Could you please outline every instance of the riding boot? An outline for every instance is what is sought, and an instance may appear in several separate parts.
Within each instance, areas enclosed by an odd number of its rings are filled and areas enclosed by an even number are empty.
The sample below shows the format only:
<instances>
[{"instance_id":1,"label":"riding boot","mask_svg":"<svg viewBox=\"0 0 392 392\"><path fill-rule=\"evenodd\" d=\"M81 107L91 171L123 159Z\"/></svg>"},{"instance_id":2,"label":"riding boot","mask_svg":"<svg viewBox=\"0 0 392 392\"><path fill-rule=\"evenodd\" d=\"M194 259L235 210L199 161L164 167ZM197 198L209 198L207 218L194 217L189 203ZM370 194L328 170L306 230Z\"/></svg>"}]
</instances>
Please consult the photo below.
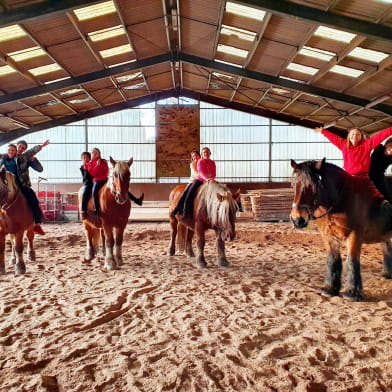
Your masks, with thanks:
<instances>
[{"instance_id":1,"label":"riding boot","mask_svg":"<svg viewBox=\"0 0 392 392\"><path fill-rule=\"evenodd\" d=\"M87 211L81 211L81 216L82 220L87 219L88 216Z\"/></svg>"},{"instance_id":2,"label":"riding boot","mask_svg":"<svg viewBox=\"0 0 392 392\"><path fill-rule=\"evenodd\" d=\"M35 224L34 227L33 231L35 232L33 233L40 235L44 235L46 234L43 230L40 224Z\"/></svg>"},{"instance_id":3,"label":"riding boot","mask_svg":"<svg viewBox=\"0 0 392 392\"><path fill-rule=\"evenodd\" d=\"M128 192L128 194L130 198L130 200L134 202L136 204L140 206L142 206L142 205L144 198L144 193L142 193L142 195L138 198L135 197L132 193Z\"/></svg>"}]
</instances>

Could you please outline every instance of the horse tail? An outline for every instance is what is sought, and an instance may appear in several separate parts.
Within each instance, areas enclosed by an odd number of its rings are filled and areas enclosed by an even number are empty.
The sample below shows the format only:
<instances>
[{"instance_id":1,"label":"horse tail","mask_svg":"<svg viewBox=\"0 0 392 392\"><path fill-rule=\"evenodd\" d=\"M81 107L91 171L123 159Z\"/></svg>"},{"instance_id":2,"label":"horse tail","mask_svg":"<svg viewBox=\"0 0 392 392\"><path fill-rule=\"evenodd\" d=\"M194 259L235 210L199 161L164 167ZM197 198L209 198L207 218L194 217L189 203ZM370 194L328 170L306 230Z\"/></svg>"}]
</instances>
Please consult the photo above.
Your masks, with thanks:
<instances>
[{"instance_id":1,"label":"horse tail","mask_svg":"<svg viewBox=\"0 0 392 392\"><path fill-rule=\"evenodd\" d=\"M186 241L188 229L185 225L181 224L178 224L177 239L177 245L179 252L183 253L186 249Z\"/></svg>"}]
</instances>

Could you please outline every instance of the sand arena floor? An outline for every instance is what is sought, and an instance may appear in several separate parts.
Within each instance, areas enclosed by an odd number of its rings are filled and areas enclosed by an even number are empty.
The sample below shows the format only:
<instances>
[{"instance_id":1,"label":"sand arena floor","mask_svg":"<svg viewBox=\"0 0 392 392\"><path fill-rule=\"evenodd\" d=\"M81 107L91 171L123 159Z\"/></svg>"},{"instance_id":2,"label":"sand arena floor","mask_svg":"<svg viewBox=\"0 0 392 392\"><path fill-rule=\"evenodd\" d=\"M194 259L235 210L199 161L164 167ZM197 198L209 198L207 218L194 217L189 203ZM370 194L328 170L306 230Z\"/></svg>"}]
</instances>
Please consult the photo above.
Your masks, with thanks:
<instances>
[{"instance_id":1,"label":"sand arena floor","mask_svg":"<svg viewBox=\"0 0 392 392\"><path fill-rule=\"evenodd\" d=\"M44 225L48 235L36 238L37 262L27 262L26 276L15 277L12 268L7 265L7 274L0 276L0 392L48 391L81 392L233 391L250 392L286 391L327 392L363 392L392 391L392 282L381 278L381 253L378 245L365 245L362 254L362 272L366 301L359 303L350 303L339 297L328 299L319 294L325 271L325 254L320 237L315 227L295 232L288 223L245 222L237 224L237 240L226 244L226 252L232 267L225 269L216 267L213 232L209 233L206 251L208 269L199 270L185 255L167 256L166 251L169 240L169 223L132 223L127 226L123 251L125 264L117 271L103 271L102 260L83 263L85 243L81 223Z\"/></svg>"}]
</instances>

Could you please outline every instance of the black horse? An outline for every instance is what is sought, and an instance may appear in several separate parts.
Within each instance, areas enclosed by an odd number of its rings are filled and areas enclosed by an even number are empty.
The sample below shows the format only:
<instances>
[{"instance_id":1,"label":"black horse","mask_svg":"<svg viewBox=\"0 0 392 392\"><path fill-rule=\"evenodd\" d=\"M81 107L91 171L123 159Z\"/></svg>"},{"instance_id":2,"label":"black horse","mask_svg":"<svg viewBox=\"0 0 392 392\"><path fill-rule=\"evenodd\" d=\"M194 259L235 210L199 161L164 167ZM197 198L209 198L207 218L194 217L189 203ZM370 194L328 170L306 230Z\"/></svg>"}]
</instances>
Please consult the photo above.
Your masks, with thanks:
<instances>
[{"instance_id":1,"label":"black horse","mask_svg":"<svg viewBox=\"0 0 392 392\"><path fill-rule=\"evenodd\" d=\"M320 161L308 161L298 164L292 160L291 165L294 170L293 176L294 198L290 218L296 228L305 228L311 219L315 219L320 231L327 250L327 274L324 287L322 291L325 295L338 296L341 288L342 261L340 252L343 240L347 249L347 280L344 297L359 302L363 297L363 291L360 264L360 255L362 243L381 243L384 257L384 264L383 277L392 279L392 206L387 202L370 181L367 176L352 176L333 164L326 163L324 159Z\"/></svg>"}]
</instances>

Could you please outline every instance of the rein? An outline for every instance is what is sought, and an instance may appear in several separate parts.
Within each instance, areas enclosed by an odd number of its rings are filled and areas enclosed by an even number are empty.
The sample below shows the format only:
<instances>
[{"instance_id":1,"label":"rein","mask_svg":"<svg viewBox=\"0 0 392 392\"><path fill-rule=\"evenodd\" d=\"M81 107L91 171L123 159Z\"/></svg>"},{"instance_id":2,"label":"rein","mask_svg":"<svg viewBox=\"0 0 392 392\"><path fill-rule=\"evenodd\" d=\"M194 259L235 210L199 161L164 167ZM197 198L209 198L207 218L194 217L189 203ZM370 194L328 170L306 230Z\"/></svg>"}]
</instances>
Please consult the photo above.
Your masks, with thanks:
<instances>
[{"instance_id":1,"label":"rein","mask_svg":"<svg viewBox=\"0 0 392 392\"><path fill-rule=\"evenodd\" d=\"M326 216L327 215L331 212L334 206L329 207L326 212L319 216L315 217L314 214L314 209L310 206L306 204L301 204L293 203L292 206L292 208L296 208L303 209L307 210L307 211L311 217L311 220L316 220Z\"/></svg>"},{"instance_id":2,"label":"rein","mask_svg":"<svg viewBox=\"0 0 392 392\"><path fill-rule=\"evenodd\" d=\"M17 186L17 190L16 195L13 200L8 206L7 203L7 202L2 205L1 204L1 209L6 210L10 209L16 202L19 197L21 192L19 188Z\"/></svg>"}]
</instances>

